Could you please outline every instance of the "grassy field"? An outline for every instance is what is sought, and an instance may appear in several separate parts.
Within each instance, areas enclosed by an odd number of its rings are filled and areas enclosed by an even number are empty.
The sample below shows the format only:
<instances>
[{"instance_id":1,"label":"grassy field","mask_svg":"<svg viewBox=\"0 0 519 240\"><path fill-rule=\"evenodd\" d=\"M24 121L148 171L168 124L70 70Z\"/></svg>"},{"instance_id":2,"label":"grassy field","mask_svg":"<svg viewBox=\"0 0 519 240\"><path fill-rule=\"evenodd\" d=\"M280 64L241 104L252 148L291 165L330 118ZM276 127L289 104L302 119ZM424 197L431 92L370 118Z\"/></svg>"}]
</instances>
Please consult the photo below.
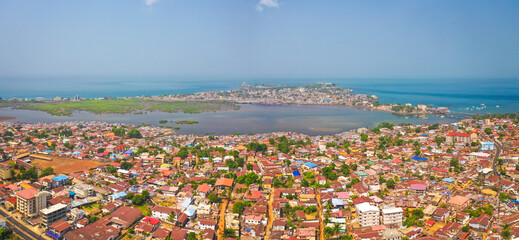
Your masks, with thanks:
<instances>
[{"instance_id":1,"label":"grassy field","mask_svg":"<svg viewBox=\"0 0 519 240\"><path fill-rule=\"evenodd\" d=\"M9 107L21 109L44 111L52 115L63 116L70 116L75 111L88 111L96 114L113 113L119 114L136 113L141 113L145 111L157 111L173 113L173 112L198 113L212 111L219 111L239 108L235 104L224 102L181 101L161 101L142 99L112 99L110 100L86 100L78 102L47 102L43 103L29 102L8 102L6 101L0 102L0 107Z\"/></svg>"}]
</instances>

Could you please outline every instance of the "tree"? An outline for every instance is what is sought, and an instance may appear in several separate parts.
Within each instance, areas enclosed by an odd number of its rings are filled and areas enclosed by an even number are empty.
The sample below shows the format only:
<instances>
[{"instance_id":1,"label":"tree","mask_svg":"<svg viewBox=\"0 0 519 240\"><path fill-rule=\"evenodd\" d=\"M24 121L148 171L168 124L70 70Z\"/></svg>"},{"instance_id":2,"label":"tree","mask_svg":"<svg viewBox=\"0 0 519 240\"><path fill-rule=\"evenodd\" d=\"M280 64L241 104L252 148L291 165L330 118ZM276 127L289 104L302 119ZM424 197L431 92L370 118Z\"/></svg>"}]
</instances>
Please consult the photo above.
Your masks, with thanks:
<instances>
[{"instance_id":1,"label":"tree","mask_svg":"<svg viewBox=\"0 0 519 240\"><path fill-rule=\"evenodd\" d=\"M389 188L394 188L395 182L393 179L390 179L386 182L386 186Z\"/></svg>"},{"instance_id":2,"label":"tree","mask_svg":"<svg viewBox=\"0 0 519 240\"><path fill-rule=\"evenodd\" d=\"M324 232L324 234L328 237L330 237L334 235L334 229L331 227L325 227Z\"/></svg>"},{"instance_id":3,"label":"tree","mask_svg":"<svg viewBox=\"0 0 519 240\"><path fill-rule=\"evenodd\" d=\"M128 137L131 138L142 138L142 135L139 130L135 129L131 129L128 133Z\"/></svg>"},{"instance_id":4,"label":"tree","mask_svg":"<svg viewBox=\"0 0 519 240\"><path fill-rule=\"evenodd\" d=\"M463 232L469 232L469 230L470 230L468 225L465 225L462 229Z\"/></svg>"},{"instance_id":5,"label":"tree","mask_svg":"<svg viewBox=\"0 0 519 240\"><path fill-rule=\"evenodd\" d=\"M504 230L501 234L501 235L503 238L504 239L510 239L511 237L511 233L509 229Z\"/></svg>"},{"instance_id":6,"label":"tree","mask_svg":"<svg viewBox=\"0 0 519 240\"><path fill-rule=\"evenodd\" d=\"M119 166L123 169L128 170L132 168L134 164L132 163L126 162L128 161L123 161L122 163L121 161L121 166Z\"/></svg>"},{"instance_id":7,"label":"tree","mask_svg":"<svg viewBox=\"0 0 519 240\"><path fill-rule=\"evenodd\" d=\"M245 207L251 206L251 203L247 201L248 202L241 201L237 201L233 206L233 213L240 214L242 214Z\"/></svg>"},{"instance_id":8,"label":"tree","mask_svg":"<svg viewBox=\"0 0 519 240\"><path fill-rule=\"evenodd\" d=\"M190 232L188 235L188 236L187 240L197 240L196 234L194 232Z\"/></svg>"},{"instance_id":9,"label":"tree","mask_svg":"<svg viewBox=\"0 0 519 240\"><path fill-rule=\"evenodd\" d=\"M235 230L231 228L225 228L224 231L223 238L236 238Z\"/></svg>"},{"instance_id":10,"label":"tree","mask_svg":"<svg viewBox=\"0 0 519 240\"><path fill-rule=\"evenodd\" d=\"M208 200L209 198L210 203L218 203L222 201L222 198L220 197L218 197L218 195L214 193L212 193L208 195Z\"/></svg>"},{"instance_id":11,"label":"tree","mask_svg":"<svg viewBox=\"0 0 519 240\"><path fill-rule=\"evenodd\" d=\"M48 167L44 169L43 169L40 175L40 177L49 176L47 175L52 175L54 170L53 169L52 167Z\"/></svg>"},{"instance_id":12,"label":"tree","mask_svg":"<svg viewBox=\"0 0 519 240\"><path fill-rule=\"evenodd\" d=\"M492 130L489 128L485 128L484 132L488 135L492 134Z\"/></svg>"},{"instance_id":13,"label":"tree","mask_svg":"<svg viewBox=\"0 0 519 240\"><path fill-rule=\"evenodd\" d=\"M168 217L168 221L171 222L175 222L175 220L176 216L174 212L172 212Z\"/></svg>"},{"instance_id":14,"label":"tree","mask_svg":"<svg viewBox=\"0 0 519 240\"><path fill-rule=\"evenodd\" d=\"M364 133L363 133L359 136L361 136L361 141L366 142L368 139L368 135Z\"/></svg>"}]
</instances>

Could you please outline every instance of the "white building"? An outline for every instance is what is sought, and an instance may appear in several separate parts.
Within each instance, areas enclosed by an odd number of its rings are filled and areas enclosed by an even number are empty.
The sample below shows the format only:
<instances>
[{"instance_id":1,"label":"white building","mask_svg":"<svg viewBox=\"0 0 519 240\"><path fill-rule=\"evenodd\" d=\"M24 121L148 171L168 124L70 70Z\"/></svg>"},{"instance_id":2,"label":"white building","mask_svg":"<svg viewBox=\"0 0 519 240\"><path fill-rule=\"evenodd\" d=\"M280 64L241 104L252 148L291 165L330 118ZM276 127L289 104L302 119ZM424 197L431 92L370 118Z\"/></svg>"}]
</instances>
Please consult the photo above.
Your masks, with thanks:
<instances>
[{"instance_id":1,"label":"white building","mask_svg":"<svg viewBox=\"0 0 519 240\"><path fill-rule=\"evenodd\" d=\"M386 209L382 209L382 221L384 225L396 225L401 226L403 221L403 209L401 208L384 208Z\"/></svg>"},{"instance_id":2,"label":"white building","mask_svg":"<svg viewBox=\"0 0 519 240\"><path fill-rule=\"evenodd\" d=\"M380 210L377 206L373 206L369 203L361 203L357 205L356 206L357 211L359 226L364 227L375 226L380 225Z\"/></svg>"},{"instance_id":3,"label":"white building","mask_svg":"<svg viewBox=\"0 0 519 240\"><path fill-rule=\"evenodd\" d=\"M47 228L55 222L62 220L66 221L67 220L67 216L66 215L68 210L68 206L66 204L58 203L58 204L51 206L47 208L43 209L40 210L41 222L42 225Z\"/></svg>"}]
</instances>

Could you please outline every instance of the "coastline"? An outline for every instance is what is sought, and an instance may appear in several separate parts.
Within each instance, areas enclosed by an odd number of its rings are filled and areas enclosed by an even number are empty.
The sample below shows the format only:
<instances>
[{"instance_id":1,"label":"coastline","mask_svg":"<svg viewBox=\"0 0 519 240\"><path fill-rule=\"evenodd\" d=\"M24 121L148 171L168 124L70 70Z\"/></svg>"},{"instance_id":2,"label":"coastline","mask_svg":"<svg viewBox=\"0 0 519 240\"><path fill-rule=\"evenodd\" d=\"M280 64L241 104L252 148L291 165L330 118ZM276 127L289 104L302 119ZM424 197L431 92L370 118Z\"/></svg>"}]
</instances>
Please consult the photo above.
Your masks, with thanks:
<instances>
[{"instance_id":1,"label":"coastline","mask_svg":"<svg viewBox=\"0 0 519 240\"><path fill-rule=\"evenodd\" d=\"M8 116L0 116L0 121L7 121L16 119L16 117Z\"/></svg>"}]
</instances>

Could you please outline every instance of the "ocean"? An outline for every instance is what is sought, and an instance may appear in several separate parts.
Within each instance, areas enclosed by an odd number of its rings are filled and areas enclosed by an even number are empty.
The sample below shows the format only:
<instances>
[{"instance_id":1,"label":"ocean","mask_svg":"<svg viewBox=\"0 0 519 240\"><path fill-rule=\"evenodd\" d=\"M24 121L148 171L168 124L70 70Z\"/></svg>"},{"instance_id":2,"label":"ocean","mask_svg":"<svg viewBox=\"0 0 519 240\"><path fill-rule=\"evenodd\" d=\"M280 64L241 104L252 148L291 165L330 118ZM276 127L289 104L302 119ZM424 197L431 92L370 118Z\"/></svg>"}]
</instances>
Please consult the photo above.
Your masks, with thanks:
<instances>
[{"instance_id":1,"label":"ocean","mask_svg":"<svg viewBox=\"0 0 519 240\"><path fill-rule=\"evenodd\" d=\"M426 104L436 106L450 106L452 111L475 112L483 113L488 112L519 112L519 79L368 79L341 79L267 78L231 78L155 77L56 77L32 78L0 77L0 97L7 98L34 98L39 97L52 98L56 96L67 97L79 96L88 98L109 96L114 97L143 96L227 90L235 89L244 82L251 83L302 85L318 82L331 82L343 87L351 88L359 93L379 96L381 102L396 103Z\"/></svg>"},{"instance_id":2,"label":"ocean","mask_svg":"<svg viewBox=\"0 0 519 240\"><path fill-rule=\"evenodd\" d=\"M437 107L449 106L452 111L476 113L497 112L519 112L519 80L508 79L474 80L411 80L331 79L259 79L217 78L213 79L201 78L169 78L165 77L143 78L121 78L86 77L82 78L1 78L0 96L4 98L69 97L78 96L90 98L110 96L115 97L159 95L235 89L244 82L251 83L302 85L318 82L331 82L343 87L351 88L358 93L376 95L381 102L407 103L432 105ZM98 115L87 112L76 112L71 116L53 116L44 112L4 108L0 108L0 116L16 117L15 121L30 123L45 122L88 121L96 121L131 124L143 124L159 125L159 120L169 120L165 126L180 127L179 134L216 134L284 132L297 132L312 135L328 135L362 127L371 128L382 122L422 124L438 123L450 123L459 120L451 117L443 118L435 116L404 116L375 111L364 111L342 106L302 105L272 105L242 104L239 111L209 112L197 114L151 112L143 114L106 114ZM199 124L187 125L178 125L173 122L181 120L198 120Z\"/></svg>"}]
</instances>

